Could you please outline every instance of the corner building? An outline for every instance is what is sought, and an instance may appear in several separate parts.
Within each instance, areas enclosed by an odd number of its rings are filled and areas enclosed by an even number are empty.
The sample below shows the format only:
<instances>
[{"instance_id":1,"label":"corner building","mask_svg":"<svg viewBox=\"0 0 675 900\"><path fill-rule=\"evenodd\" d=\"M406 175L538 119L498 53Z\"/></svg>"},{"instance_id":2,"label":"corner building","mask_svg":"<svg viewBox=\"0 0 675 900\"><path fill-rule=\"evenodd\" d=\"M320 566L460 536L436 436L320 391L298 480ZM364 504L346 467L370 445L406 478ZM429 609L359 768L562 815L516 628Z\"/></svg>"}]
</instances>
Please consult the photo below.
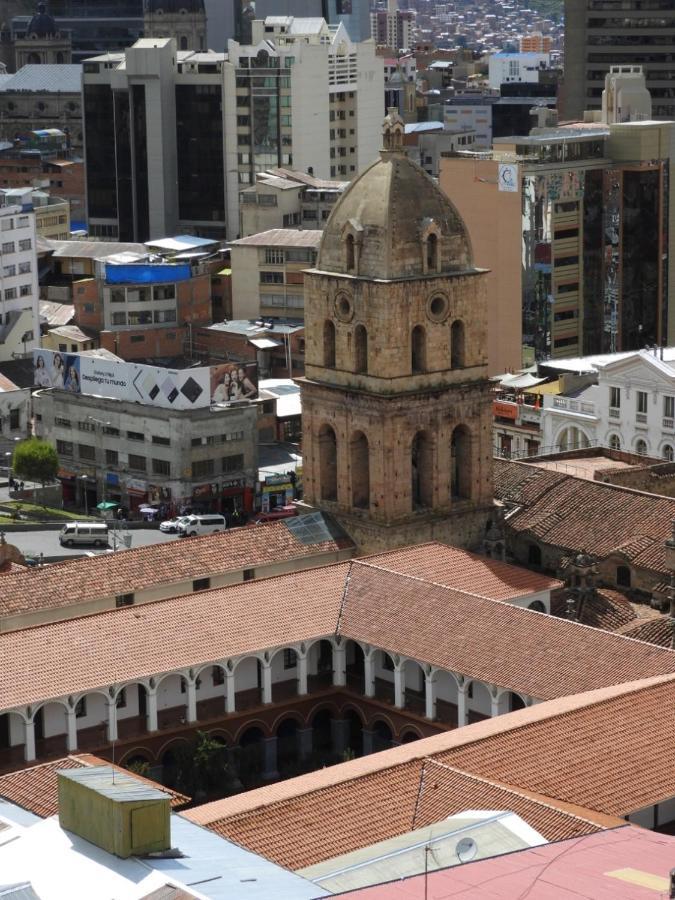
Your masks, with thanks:
<instances>
[{"instance_id":1,"label":"corner building","mask_svg":"<svg viewBox=\"0 0 675 900\"><path fill-rule=\"evenodd\" d=\"M302 381L305 498L336 515L364 553L435 539L463 546L476 546L481 541L491 506L491 412L487 365L487 309L485 271L474 268L469 236L455 208L420 167L403 153L404 122L394 110L385 120L384 146L379 159L355 180L333 209L321 242L316 268L305 273L306 375Z\"/></svg>"}]
</instances>

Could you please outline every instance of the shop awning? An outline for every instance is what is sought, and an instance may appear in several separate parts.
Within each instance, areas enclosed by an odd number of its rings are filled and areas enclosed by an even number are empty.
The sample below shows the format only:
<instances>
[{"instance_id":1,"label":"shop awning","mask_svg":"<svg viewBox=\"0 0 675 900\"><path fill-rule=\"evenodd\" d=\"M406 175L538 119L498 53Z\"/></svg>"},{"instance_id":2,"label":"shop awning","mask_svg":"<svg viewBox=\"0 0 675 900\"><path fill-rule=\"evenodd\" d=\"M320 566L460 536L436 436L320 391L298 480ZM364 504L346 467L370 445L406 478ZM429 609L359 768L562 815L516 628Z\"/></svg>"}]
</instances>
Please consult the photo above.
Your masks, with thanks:
<instances>
[{"instance_id":1,"label":"shop awning","mask_svg":"<svg viewBox=\"0 0 675 900\"><path fill-rule=\"evenodd\" d=\"M518 390L528 390L532 387L540 384L544 382L545 378L537 378L529 373L505 376L500 383L502 387Z\"/></svg>"},{"instance_id":2,"label":"shop awning","mask_svg":"<svg viewBox=\"0 0 675 900\"><path fill-rule=\"evenodd\" d=\"M537 385L530 389L528 389L528 393L539 395L549 394L550 395L555 395L559 393L561 389L559 379L554 381L538 385Z\"/></svg>"}]
</instances>

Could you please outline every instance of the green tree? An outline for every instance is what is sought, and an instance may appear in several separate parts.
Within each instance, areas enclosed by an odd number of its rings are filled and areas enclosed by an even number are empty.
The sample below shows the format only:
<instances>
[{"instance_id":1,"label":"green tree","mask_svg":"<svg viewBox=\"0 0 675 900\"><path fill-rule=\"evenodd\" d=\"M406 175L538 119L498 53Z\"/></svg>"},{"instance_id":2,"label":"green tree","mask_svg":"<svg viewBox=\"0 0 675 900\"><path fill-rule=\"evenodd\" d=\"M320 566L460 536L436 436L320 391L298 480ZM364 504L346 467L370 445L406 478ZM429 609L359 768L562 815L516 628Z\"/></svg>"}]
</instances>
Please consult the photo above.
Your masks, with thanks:
<instances>
[{"instance_id":1,"label":"green tree","mask_svg":"<svg viewBox=\"0 0 675 900\"><path fill-rule=\"evenodd\" d=\"M13 453L12 466L13 473L17 478L38 482L42 484L53 481L58 471L59 465L58 455L54 447L47 442L34 437L18 443Z\"/></svg>"},{"instance_id":2,"label":"green tree","mask_svg":"<svg viewBox=\"0 0 675 900\"><path fill-rule=\"evenodd\" d=\"M174 752L175 759L173 776L174 788L189 795L197 801L202 801L205 797L215 794L221 794L227 787L230 776L227 761L227 747L202 731L197 731L197 740L192 744L178 745Z\"/></svg>"}]
</instances>

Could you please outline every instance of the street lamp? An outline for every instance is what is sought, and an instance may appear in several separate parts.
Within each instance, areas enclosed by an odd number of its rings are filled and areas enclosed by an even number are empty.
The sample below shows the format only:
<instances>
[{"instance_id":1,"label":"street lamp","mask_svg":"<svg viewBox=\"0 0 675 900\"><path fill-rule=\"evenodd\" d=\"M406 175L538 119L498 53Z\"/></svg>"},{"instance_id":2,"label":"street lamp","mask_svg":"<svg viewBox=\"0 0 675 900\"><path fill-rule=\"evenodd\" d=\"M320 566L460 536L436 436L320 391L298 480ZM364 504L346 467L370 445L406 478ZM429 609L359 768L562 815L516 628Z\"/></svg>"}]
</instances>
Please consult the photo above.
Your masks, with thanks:
<instances>
[{"instance_id":1,"label":"street lamp","mask_svg":"<svg viewBox=\"0 0 675 900\"><path fill-rule=\"evenodd\" d=\"M88 475L79 476L83 483L83 488L85 503L85 516L89 517L88 516L88 494L87 487Z\"/></svg>"}]
</instances>

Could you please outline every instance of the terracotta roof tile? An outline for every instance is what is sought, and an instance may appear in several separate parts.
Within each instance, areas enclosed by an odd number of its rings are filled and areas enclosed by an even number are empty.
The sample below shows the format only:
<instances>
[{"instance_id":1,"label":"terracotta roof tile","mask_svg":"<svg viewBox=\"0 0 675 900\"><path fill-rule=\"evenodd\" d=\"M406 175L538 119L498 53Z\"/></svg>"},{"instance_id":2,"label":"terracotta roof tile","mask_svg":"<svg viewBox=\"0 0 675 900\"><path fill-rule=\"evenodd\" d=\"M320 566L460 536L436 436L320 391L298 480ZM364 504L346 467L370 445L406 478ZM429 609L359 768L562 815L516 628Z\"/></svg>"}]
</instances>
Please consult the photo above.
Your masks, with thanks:
<instances>
[{"instance_id":1,"label":"terracotta roof tile","mask_svg":"<svg viewBox=\"0 0 675 900\"><path fill-rule=\"evenodd\" d=\"M508 528L518 532L529 532L546 544L568 551L584 549L603 559L614 553L623 553L638 567L661 573L667 572L663 543L670 535L672 522L675 517L675 499L557 473L543 473L555 476L547 482L542 481L542 470L524 463L496 459L494 463L496 497L504 502L518 507L507 516Z\"/></svg>"},{"instance_id":2,"label":"terracotta roof tile","mask_svg":"<svg viewBox=\"0 0 675 900\"><path fill-rule=\"evenodd\" d=\"M623 637L505 603L472 596L411 577L390 573L363 561L353 561L340 621L340 632L344 635L430 664L520 692L542 700L653 675L675 671L675 653L627 640Z\"/></svg>"},{"instance_id":3,"label":"terracotta roof tile","mask_svg":"<svg viewBox=\"0 0 675 900\"><path fill-rule=\"evenodd\" d=\"M675 719L675 675L604 689L541 704L282 782L185 811L180 814L288 867L299 868L366 846L469 808L512 808L552 841L620 824L616 818L672 795L672 769L669 750Z\"/></svg>"},{"instance_id":4,"label":"terracotta roof tile","mask_svg":"<svg viewBox=\"0 0 675 900\"><path fill-rule=\"evenodd\" d=\"M663 647L670 648L673 637L670 617L665 615L659 615L644 619L636 619L619 629L620 633L633 639L650 643Z\"/></svg>"},{"instance_id":5,"label":"terracotta roof tile","mask_svg":"<svg viewBox=\"0 0 675 900\"><path fill-rule=\"evenodd\" d=\"M602 588L597 590L596 595L584 603L581 619L582 624L609 631L619 631L621 627L633 622L637 616L635 611L626 597L619 592L610 589ZM560 618L566 618L567 614L566 598L562 594L552 599L551 606L551 613Z\"/></svg>"},{"instance_id":6,"label":"terracotta roof tile","mask_svg":"<svg viewBox=\"0 0 675 900\"><path fill-rule=\"evenodd\" d=\"M53 609L102 597L137 591L156 585L177 583L194 578L276 562L305 558L324 552L335 551L343 547L339 541L327 541L317 544L304 544L296 538L282 521L259 526L233 529L223 533L179 540L41 567L28 568L5 576L0 594L0 616L18 614L27 610Z\"/></svg>"},{"instance_id":7,"label":"terracotta roof tile","mask_svg":"<svg viewBox=\"0 0 675 900\"><path fill-rule=\"evenodd\" d=\"M60 759L23 769L0 776L0 797L5 799L43 818L55 815L58 811L57 770L68 769L75 769L91 766L110 765L109 761L87 754L77 754ZM187 804L190 798L142 776L132 773L139 780L150 784L168 794L173 808L179 808ZM116 768L128 775L129 771Z\"/></svg>"}]
</instances>

